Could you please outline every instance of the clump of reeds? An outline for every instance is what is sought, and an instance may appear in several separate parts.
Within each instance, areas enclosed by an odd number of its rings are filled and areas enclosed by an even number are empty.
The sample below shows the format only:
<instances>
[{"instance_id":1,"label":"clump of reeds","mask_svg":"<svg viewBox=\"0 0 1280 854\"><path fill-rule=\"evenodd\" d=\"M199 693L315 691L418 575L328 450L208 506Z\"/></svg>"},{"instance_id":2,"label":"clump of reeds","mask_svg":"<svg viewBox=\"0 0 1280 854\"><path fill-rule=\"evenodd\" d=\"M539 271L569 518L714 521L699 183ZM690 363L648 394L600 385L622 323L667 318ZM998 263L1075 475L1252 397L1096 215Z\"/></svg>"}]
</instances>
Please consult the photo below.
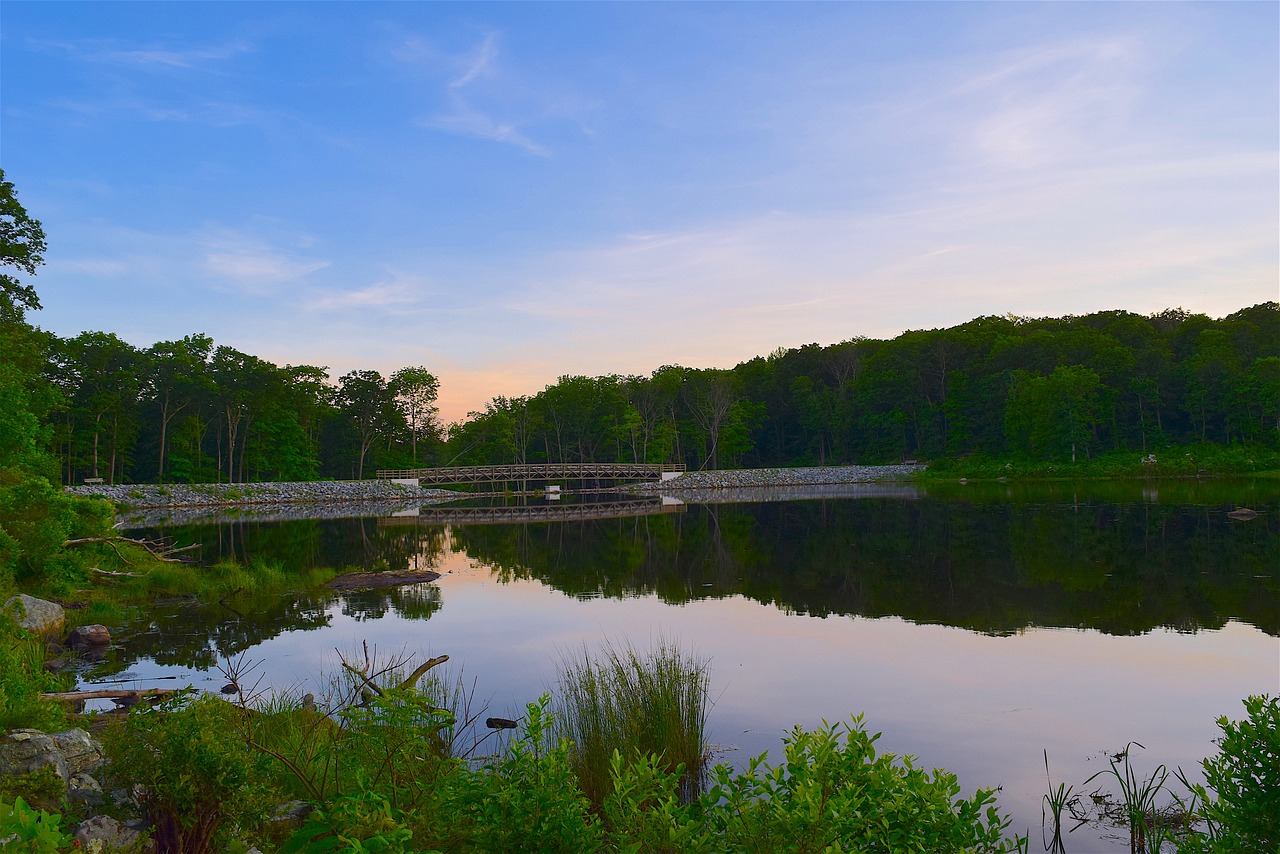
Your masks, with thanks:
<instances>
[{"instance_id":1,"label":"clump of reeds","mask_svg":"<svg viewBox=\"0 0 1280 854\"><path fill-rule=\"evenodd\" d=\"M708 755L705 738L709 677L708 663L667 640L660 640L653 649L642 653L628 643L620 647L608 642L594 655L587 649L562 661L559 690L554 693L554 738L572 742L575 769L584 793L598 806L611 791L610 763L615 749L626 762L649 753L655 757L659 768L671 773L680 772L686 798L701 792Z\"/></svg>"}]
</instances>

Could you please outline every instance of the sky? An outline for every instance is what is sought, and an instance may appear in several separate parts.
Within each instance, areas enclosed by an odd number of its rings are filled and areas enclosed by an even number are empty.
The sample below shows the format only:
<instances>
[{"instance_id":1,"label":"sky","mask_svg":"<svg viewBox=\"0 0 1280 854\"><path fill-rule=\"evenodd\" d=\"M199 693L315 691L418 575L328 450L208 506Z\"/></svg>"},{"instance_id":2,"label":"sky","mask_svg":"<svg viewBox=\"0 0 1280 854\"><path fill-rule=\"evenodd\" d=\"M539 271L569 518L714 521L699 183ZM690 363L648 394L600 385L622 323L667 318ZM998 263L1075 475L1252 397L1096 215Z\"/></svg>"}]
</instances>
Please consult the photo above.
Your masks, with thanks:
<instances>
[{"instance_id":1,"label":"sky","mask_svg":"<svg viewBox=\"0 0 1280 854\"><path fill-rule=\"evenodd\" d=\"M351 370L425 366L439 377L441 416L455 422L495 397L536 393L562 375L644 374L666 364L724 368L777 349L950 326L984 315L1056 316L1119 309L1146 314L1174 306L1219 317L1280 295L1280 3L822 3L4 2L0 2L0 166L48 237L46 263L34 280L44 307L29 319L62 336L108 330L139 347L196 333L277 363L325 365L334 379Z\"/></svg>"}]
</instances>

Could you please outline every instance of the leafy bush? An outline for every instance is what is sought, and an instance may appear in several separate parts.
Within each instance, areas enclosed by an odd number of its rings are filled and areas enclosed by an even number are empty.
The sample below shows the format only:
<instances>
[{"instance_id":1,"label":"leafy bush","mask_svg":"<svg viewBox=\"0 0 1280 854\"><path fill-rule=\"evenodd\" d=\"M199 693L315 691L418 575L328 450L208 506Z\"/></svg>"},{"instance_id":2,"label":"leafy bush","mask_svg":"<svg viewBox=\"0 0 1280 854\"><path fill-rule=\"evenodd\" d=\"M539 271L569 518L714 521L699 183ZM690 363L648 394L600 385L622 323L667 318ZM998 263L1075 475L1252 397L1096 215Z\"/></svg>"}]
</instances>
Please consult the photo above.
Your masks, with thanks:
<instances>
[{"instance_id":1,"label":"leafy bush","mask_svg":"<svg viewBox=\"0 0 1280 854\"><path fill-rule=\"evenodd\" d=\"M44 644L40 639L27 636L8 615L0 615L0 731L21 727L27 727L49 731L61 728L66 722L65 710L58 704L39 700L40 692L62 690L68 679L44 671Z\"/></svg>"},{"instance_id":2,"label":"leafy bush","mask_svg":"<svg viewBox=\"0 0 1280 854\"><path fill-rule=\"evenodd\" d=\"M178 698L153 709L139 706L121 723L107 730L104 740L111 759L110 771L116 782L126 787L141 786L143 807L155 827L154 837L161 852L199 853L222 850L231 832L252 830L278 800L267 786L268 770L265 756L248 748L243 731L244 710L206 694L196 699Z\"/></svg>"},{"instance_id":3,"label":"leafy bush","mask_svg":"<svg viewBox=\"0 0 1280 854\"><path fill-rule=\"evenodd\" d=\"M844 726L828 726L811 732L796 728L785 741L785 763L774 767L767 764L765 754L753 760L746 771L737 774L723 764L712 771L713 783L701 801L707 827L719 841L720 849L747 852L811 852L834 851L885 852L999 852L1017 850L1017 843L1003 838L1010 821L998 812L991 790L979 790L972 798L956 800L960 790L956 776L937 769L930 774L913 766L912 757L897 758L891 754L877 755L873 744L880 735L867 735L860 715Z\"/></svg>"},{"instance_id":4,"label":"leafy bush","mask_svg":"<svg viewBox=\"0 0 1280 854\"><path fill-rule=\"evenodd\" d=\"M1216 721L1222 732L1218 755L1207 758L1202 762L1207 786L1191 785L1192 793L1204 804L1202 811L1208 826L1206 833L1188 839L1179 849L1185 851L1206 851L1227 854L1280 851L1280 697L1250 696L1245 700L1246 720L1232 721L1224 716ZM1210 789L1217 797L1210 797Z\"/></svg>"},{"instance_id":5,"label":"leafy bush","mask_svg":"<svg viewBox=\"0 0 1280 854\"><path fill-rule=\"evenodd\" d=\"M484 772L461 779L453 794L471 832L470 844L483 851L532 851L593 852L601 850L600 823L591 815L589 802L579 787L568 742L548 746L552 723L548 713L549 699L545 697L527 707L521 736L513 740L506 751L485 767Z\"/></svg>"},{"instance_id":6,"label":"leafy bush","mask_svg":"<svg viewBox=\"0 0 1280 854\"><path fill-rule=\"evenodd\" d=\"M328 852L349 852L353 854L368 852L386 852L390 854L399 854L413 850L406 846L414 834L404 825L387 799L372 792L362 791L357 794L340 797L330 809L316 809L308 817L308 821L281 847L281 854L324 854Z\"/></svg>"},{"instance_id":7,"label":"leafy bush","mask_svg":"<svg viewBox=\"0 0 1280 854\"><path fill-rule=\"evenodd\" d=\"M19 796L11 804L0 799L0 850L34 852L38 854L53 854L71 845L73 839L61 829L61 816L32 808Z\"/></svg>"}]
</instances>

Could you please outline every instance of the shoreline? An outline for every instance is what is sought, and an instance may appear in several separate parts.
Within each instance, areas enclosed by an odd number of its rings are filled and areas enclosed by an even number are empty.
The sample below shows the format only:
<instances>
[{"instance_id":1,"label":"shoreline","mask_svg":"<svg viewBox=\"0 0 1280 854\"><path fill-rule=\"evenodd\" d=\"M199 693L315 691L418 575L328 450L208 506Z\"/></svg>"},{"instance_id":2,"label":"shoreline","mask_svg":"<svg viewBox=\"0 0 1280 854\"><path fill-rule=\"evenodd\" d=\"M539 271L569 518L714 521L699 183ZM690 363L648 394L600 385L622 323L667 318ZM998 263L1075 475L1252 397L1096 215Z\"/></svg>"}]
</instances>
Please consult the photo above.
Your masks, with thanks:
<instances>
[{"instance_id":1,"label":"shoreline","mask_svg":"<svg viewBox=\"0 0 1280 854\"><path fill-rule=\"evenodd\" d=\"M64 491L75 495L105 498L130 510L153 510L189 507L220 507L361 502L417 502L433 504L478 497L484 493L472 493L440 488L418 487L386 480L358 480L354 481L268 482L217 484L99 484L63 487ZM840 466L789 468L733 469L682 473L667 481L625 484L600 490L654 494L667 494L763 487L825 486L908 481L926 466L915 464L887 466Z\"/></svg>"}]
</instances>

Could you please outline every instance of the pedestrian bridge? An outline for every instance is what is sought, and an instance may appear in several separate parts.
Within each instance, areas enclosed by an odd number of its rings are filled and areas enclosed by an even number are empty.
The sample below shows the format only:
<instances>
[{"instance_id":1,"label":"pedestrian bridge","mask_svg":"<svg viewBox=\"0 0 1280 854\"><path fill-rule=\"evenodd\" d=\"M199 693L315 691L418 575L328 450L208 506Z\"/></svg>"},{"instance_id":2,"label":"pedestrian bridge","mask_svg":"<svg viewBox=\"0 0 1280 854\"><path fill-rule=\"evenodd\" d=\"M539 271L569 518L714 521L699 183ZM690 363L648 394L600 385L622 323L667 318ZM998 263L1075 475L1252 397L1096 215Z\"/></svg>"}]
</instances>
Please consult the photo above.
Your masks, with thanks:
<instances>
[{"instance_id":1,"label":"pedestrian bridge","mask_svg":"<svg viewBox=\"0 0 1280 854\"><path fill-rule=\"evenodd\" d=\"M547 464L519 464L484 466L462 466L397 470L378 470L377 479L414 483L419 486L439 486L472 483L573 480L595 481L608 480L669 480L686 471L684 465L628 463L551 463Z\"/></svg>"},{"instance_id":2,"label":"pedestrian bridge","mask_svg":"<svg viewBox=\"0 0 1280 854\"><path fill-rule=\"evenodd\" d=\"M378 526L427 525L466 525L589 520L625 518L684 512L686 508L683 503L672 499L657 499L571 504L550 503L519 506L470 507L426 506L379 519Z\"/></svg>"}]
</instances>

